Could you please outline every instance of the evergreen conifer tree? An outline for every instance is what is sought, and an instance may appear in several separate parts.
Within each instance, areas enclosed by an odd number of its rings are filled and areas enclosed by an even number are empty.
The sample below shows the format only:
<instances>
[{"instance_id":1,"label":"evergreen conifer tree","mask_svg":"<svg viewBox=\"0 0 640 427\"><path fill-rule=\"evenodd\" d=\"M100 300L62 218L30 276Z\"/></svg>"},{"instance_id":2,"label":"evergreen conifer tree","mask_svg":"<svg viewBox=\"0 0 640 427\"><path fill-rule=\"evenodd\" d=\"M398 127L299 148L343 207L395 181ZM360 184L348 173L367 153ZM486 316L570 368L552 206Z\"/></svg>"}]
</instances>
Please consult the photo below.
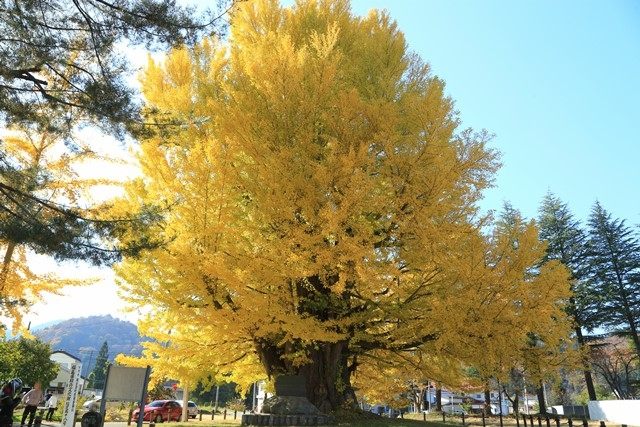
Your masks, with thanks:
<instances>
[{"instance_id":1,"label":"evergreen conifer tree","mask_svg":"<svg viewBox=\"0 0 640 427\"><path fill-rule=\"evenodd\" d=\"M636 352L640 358L640 339L639 335L640 321L640 241L632 229L626 225L624 220L614 218L596 201L589 219L590 245L589 252L590 274L592 282L593 290L599 297L598 318L601 326L615 329L619 332L629 336L633 342Z\"/></svg>"},{"instance_id":2,"label":"evergreen conifer tree","mask_svg":"<svg viewBox=\"0 0 640 427\"><path fill-rule=\"evenodd\" d=\"M104 387L105 380L106 376L106 369L108 361L108 345L107 341L104 341L100 349L96 359L96 363L89 377L90 381L89 388L100 389Z\"/></svg>"},{"instance_id":3,"label":"evergreen conifer tree","mask_svg":"<svg viewBox=\"0 0 640 427\"><path fill-rule=\"evenodd\" d=\"M159 48L193 42L200 36L220 31L221 13L208 11L201 15L192 7L184 7L171 0L101 0L47 1L43 0L25 1L0 0L0 124L27 124L36 126L40 132L68 133L77 121L90 122L119 136L134 123L140 121L140 108L133 89L124 78L130 67L118 44L123 43ZM43 104L51 106L54 111L37 108Z\"/></svg>"},{"instance_id":4,"label":"evergreen conifer tree","mask_svg":"<svg viewBox=\"0 0 640 427\"><path fill-rule=\"evenodd\" d=\"M562 202L558 197L549 192L544 198L539 209L539 223L540 239L548 243L544 262L555 260L559 261L569 269L572 279L571 283L572 295L567 304L567 311L573 320L576 339L581 348L585 348L585 338L583 334L583 327L590 331L597 322L594 298L587 284L587 256L586 245L587 235L580 225L579 221L575 220L566 203ZM589 366L589 362L585 360L584 376L590 400L597 400L593 379Z\"/></svg>"},{"instance_id":5,"label":"evergreen conifer tree","mask_svg":"<svg viewBox=\"0 0 640 427\"><path fill-rule=\"evenodd\" d=\"M85 149L77 141L76 129L91 125L121 139L126 135L174 124L145 123L136 92L124 77L134 71L119 45L143 46L156 49L193 42L202 36L221 32L222 18L232 3L221 1L219 11L199 13L192 7L182 7L172 0L51 0L18 1L0 0L0 128L38 138L45 134L50 141L64 140L70 157ZM8 144L3 133L0 137L0 245L6 245L5 252L11 254L15 245L27 244L36 252L53 256L59 259L88 259L97 263L113 261L119 253L101 245L123 221L96 218L95 212L74 199L53 200L46 194L33 193L33 187L47 180L48 170L34 175L32 169L21 168L4 144ZM7 308L8 300L0 285L0 304ZM24 301L14 298L10 304L24 306Z\"/></svg>"}]
</instances>

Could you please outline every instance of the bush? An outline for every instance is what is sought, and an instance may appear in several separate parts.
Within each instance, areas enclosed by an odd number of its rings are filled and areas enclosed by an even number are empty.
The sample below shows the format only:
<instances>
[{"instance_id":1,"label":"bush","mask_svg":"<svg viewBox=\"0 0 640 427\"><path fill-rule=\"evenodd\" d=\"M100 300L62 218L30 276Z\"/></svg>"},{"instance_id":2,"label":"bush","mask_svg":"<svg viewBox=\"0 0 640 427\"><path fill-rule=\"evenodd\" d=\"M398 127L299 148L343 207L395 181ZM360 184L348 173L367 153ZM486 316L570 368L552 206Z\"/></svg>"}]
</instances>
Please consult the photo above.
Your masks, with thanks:
<instances>
[{"instance_id":1,"label":"bush","mask_svg":"<svg viewBox=\"0 0 640 427\"><path fill-rule=\"evenodd\" d=\"M237 411L241 412L245 410L246 408L245 404L243 399L238 398L232 400L227 403L227 408L233 411Z\"/></svg>"},{"instance_id":2,"label":"bush","mask_svg":"<svg viewBox=\"0 0 640 427\"><path fill-rule=\"evenodd\" d=\"M129 415L129 409L121 405L120 407L107 407L105 414L105 421L114 422L128 421Z\"/></svg>"}]
</instances>

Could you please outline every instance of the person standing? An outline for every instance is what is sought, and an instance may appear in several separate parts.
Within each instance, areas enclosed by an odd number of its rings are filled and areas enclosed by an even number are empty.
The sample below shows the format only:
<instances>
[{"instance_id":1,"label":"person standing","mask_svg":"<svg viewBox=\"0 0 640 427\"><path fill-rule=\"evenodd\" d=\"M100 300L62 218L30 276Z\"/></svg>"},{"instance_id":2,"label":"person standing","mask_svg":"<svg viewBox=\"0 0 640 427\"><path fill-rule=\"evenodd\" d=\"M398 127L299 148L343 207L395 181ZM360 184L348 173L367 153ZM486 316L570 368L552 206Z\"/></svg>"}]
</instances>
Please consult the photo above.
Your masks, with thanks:
<instances>
[{"instance_id":1,"label":"person standing","mask_svg":"<svg viewBox=\"0 0 640 427\"><path fill-rule=\"evenodd\" d=\"M58 399L57 395L51 395L49 399L47 400L45 405L48 411L47 412L45 416L45 420L50 421L52 420L52 417L57 408Z\"/></svg>"},{"instance_id":2,"label":"person standing","mask_svg":"<svg viewBox=\"0 0 640 427\"><path fill-rule=\"evenodd\" d=\"M43 395L40 384L41 383L37 382L32 389L23 396L22 402L25 406L21 422L21 426L25 426L25 421L29 415L28 427L32 427L33 422L37 408L38 404L43 400Z\"/></svg>"},{"instance_id":3,"label":"person standing","mask_svg":"<svg viewBox=\"0 0 640 427\"><path fill-rule=\"evenodd\" d=\"M0 391L0 427L12 427L13 421L13 412L15 408L20 402L21 400L19 396L21 394L22 386L22 382L19 378L15 378L4 385Z\"/></svg>"}]
</instances>

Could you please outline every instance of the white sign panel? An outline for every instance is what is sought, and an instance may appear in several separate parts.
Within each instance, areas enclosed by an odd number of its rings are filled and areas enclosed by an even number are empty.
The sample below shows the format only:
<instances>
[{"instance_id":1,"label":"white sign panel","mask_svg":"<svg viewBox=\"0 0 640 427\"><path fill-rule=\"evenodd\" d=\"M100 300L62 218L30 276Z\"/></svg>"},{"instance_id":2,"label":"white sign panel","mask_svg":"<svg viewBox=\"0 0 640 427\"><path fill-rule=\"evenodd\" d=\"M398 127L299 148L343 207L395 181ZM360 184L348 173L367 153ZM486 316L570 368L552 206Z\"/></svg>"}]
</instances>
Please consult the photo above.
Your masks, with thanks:
<instances>
[{"instance_id":1,"label":"white sign panel","mask_svg":"<svg viewBox=\"0 0 640 427\"><path fill-rule=\"evenodd\" d=\"M141 397L145 383L146 368L128 367L115 365L111 365L109 369L109 375L105 392L103 396L106 400L139 401Z\"/></svg>"},{"instance_id":2,"label":"white sign panel","mask_svg":"<svg viewBox=\"0 0 640 427\"><path fill-rule=\"evenodd\" d=\"M601 420L623 425L640 426L640 400L605 400L601 401L589 401L588 405L589 411L589 416L591 420Z\"/></svg>"},{"instance_id":3,"label":"white sign panel","mask_svg":"<svg viewBox=\"0 0 640 427\"><path fill-rule=\"evenodd\" d=\"M75 410L77 398L80 386L80 381L81 363L72 363L70 370L70 379L64 392L65 398L65 403L62 414L62 421L61 423L62 427L73 427L75 416Z\"/></svg>"}]
</instances>

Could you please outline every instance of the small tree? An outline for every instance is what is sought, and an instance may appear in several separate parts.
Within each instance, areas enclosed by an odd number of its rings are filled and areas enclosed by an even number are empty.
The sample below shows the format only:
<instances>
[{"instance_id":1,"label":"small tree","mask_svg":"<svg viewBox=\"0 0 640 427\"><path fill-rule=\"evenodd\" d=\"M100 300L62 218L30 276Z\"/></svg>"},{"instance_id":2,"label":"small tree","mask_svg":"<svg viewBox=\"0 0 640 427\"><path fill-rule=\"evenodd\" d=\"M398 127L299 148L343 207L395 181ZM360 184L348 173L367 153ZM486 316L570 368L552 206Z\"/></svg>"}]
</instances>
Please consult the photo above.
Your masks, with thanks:
<instances>
[{"instance_id":1,"label":"small tree","mask_svg":"<svg viewBox=\"0 0 640 427\"><path fill-rule=\"evenodd\" d=\"M506 399L510 402L514 410L516 417L519 416L520 399L526 387L525 378L521 369L513 368L509 372L509 380L505 383L500 384L501 390Z\"/></svg>"},{"instance_id":2,"label":"small tree","mask_svg":"<svg viewBox=\"0 0 640 427\"><path fill-rule=\"evenodd\" d=\"M615 396L619 399L632 399L640 397L640 360L630 344L629 340L619 337L614 336L591 343L593 365L596 373L604 380Z\"/></svg>"},{"instance_id":3,"label":"small tree","mask_svg":"<svg viewBox=\"0 0 640 427\"><path fill-rule=\"evenodd\" d=\"M216 393L217 395L217 402L219 407L224 407L227 402L240 396L236 389L236 384L232 382L224 382L217 385L209 381L205 383L201 381L197 385L191 394L194 400L201 402L211 402L212 406L216 404Z\"/></svg>"},{"instance_id":4,"label":"small tree","mask_svg":"<svg viewBox=\"0 0 640 427\"><path fill-rule=\"evenodd\" d=\"M32 385L39 381L45 388L56 377L58 370L58 365L50 359L51 350L49 345L37 339L32 339L20 338L12 340L0 340L0 381L5 381L9 379L17 377L22 379L25 385Z\"/></svg>"},{"instance_id":5,"label":"small tree","mask_svg":"<svg viewBox=\"0 0 640 427\"><path fill-rule=\"evenodd\" d=\"M164 382L165 381L161 380L154 383L156 384L148 391L148 396L150 400L175 399L175 394L173 390L168 388L164 386Z\"/></svg>"}]
</instances>

